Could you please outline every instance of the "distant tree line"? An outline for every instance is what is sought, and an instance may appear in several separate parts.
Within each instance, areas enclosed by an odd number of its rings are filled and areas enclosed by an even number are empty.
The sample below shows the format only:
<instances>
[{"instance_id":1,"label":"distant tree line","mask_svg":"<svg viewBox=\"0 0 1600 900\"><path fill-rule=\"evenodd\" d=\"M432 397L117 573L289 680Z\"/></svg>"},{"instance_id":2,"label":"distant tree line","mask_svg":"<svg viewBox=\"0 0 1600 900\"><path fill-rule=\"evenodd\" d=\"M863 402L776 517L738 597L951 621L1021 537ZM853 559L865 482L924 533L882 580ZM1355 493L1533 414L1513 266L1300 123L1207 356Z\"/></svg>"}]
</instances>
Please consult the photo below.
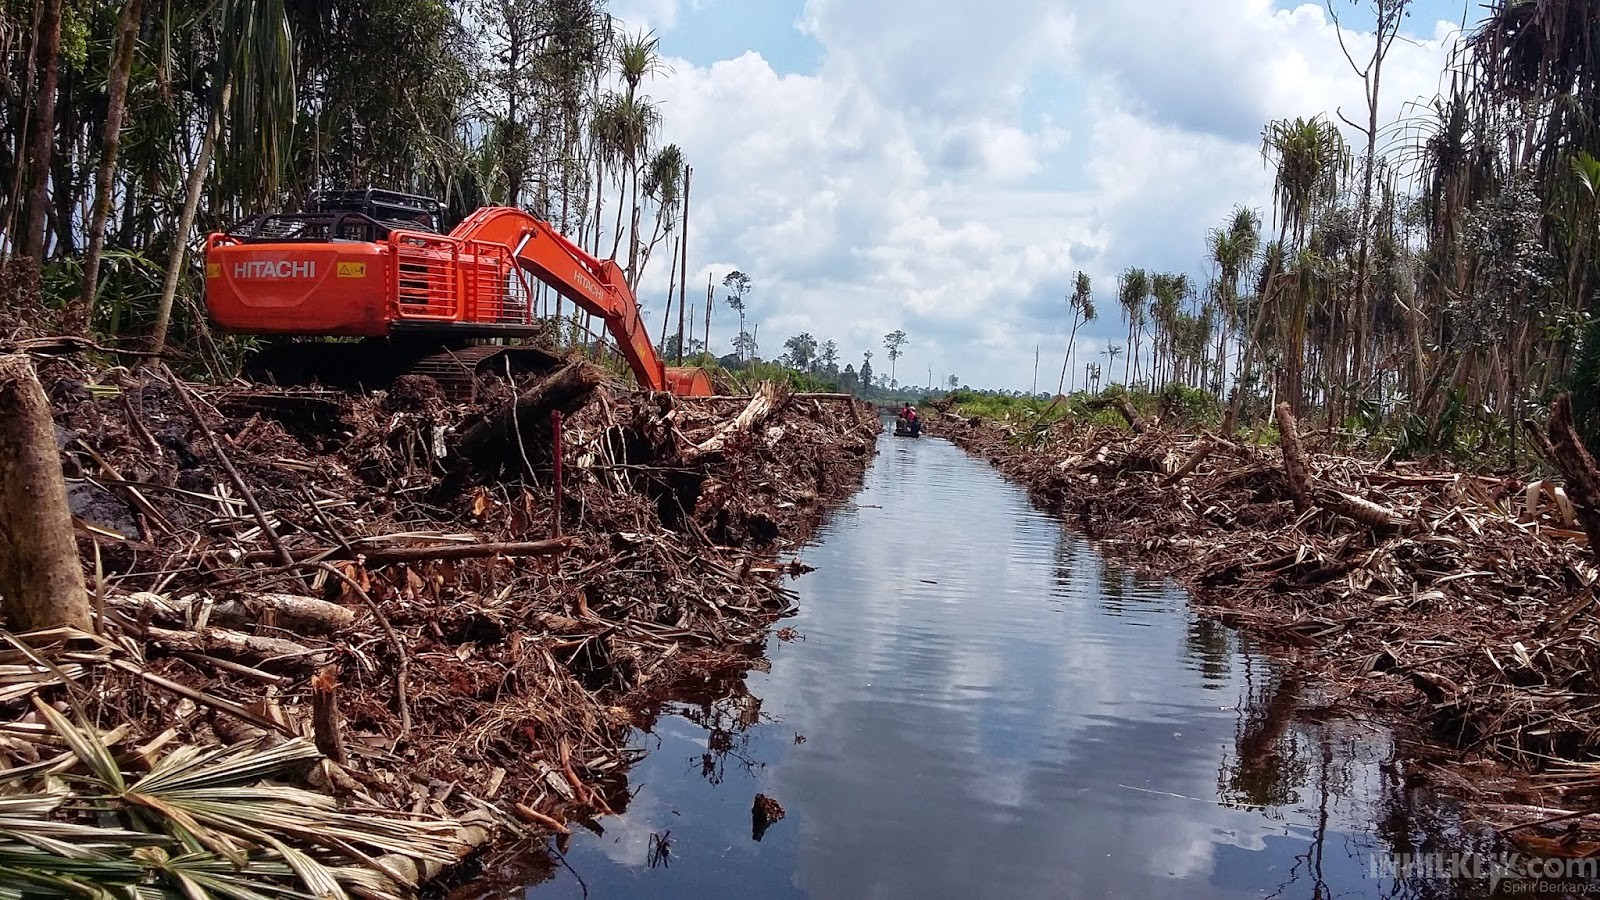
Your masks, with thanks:
<instances>
[{"instance_id":1,"label":"distant tree line","mask_svg":"<svg viewBox=\"0 0 1600 900\"><path fill-rule=\"evenodd\" d=\"M316 3L245 0L0 0L0 261L39 280L47 306L71 310L67 325L100 335L149 334L158 348L172 334L185 348L210 339L197 301L199 237L262 212L300 209L316 191L348 186L402 190L441 198L454 221L481 205L514 205L541 216L599 256L615 258L635 285L661 256L676 254L689 168L680 148L662 139L663 113L646 91L662 64L655 35L621 33L602 0L332 0ZM541 312L559 318L573 313L554 293L541 294Z\"/></svg>"},{"instance_id":2,"label":"distant tree line","mask_svg":"<svg viewBox=\"0 0 1600 900\"><path fill-rule=\"evenodd\" d=\"M1449 67L1445 93L1417 107L1396 127L1379 123L1378 112L1384 66L1410 5L1409 0L1376 0L1362 7L1372 18L1339 33L1347 59L1366 90L1367 103L1342 132L1327 114L1273 120L1262 132L1261 155L1274 190L1270 210L1238 207L1204 237L1209 276L1198 283L1183 274L1128 268L1118 277L1114 295L1126 329L1125 343L1105 350L1106 376L1155 391L1173 383L1209 393L1225 406L1227 428L1260 422L1279 400L1330 428L1388 436L1403 454L1498 448L1516 465L1523 420L1561 390L1572 390L1577 414L1593 445L1600 428L1600 95L1600 4L1579 0L1493 0ZM1087 312L1080 291L1067 303L1074 333ZM1327 0L1336 20L1351 4Z\"/></svg>"}]
</instances>

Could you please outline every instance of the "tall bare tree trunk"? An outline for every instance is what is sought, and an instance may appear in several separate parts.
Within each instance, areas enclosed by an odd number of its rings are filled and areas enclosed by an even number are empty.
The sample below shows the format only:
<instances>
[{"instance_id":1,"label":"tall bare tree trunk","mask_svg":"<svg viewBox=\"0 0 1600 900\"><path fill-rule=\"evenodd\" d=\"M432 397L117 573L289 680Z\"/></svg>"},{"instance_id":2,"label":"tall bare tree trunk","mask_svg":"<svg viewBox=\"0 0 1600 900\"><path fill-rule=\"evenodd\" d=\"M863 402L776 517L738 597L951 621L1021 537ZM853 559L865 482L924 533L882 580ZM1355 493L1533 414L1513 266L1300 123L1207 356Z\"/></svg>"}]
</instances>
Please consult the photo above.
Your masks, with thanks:
<instances>
[{"instance_id":1,"label":"tall bare tree trunk","mask_svg":"<svg viewBox=\"0 0 1600 900\"><path fill-rule=\"evenodd\" d=\"M12 627L26 631L57 627L92 628L90 608L74 533L49 402L26 355L0 356L0 419L7 423L0 431L0 608Z\"/></svg>"},{"instance_id":2,"label":"tall bare tree trunk","mask_svg":"<svg viewBox=\"0 0 1600 900\"><path fill-rule=\"evenodd\" d=\"M172 309L186 253L188 238L196 215L201 194L222 125L223 111L231 94L232 83L231 76L224 84L210 115L198 158L186 184L185 203L181 213L168 263L151 342L152 351L158 354L164 353Z\"/></svg>"},{"instance_id":3,"label":"tall bare tree trunk","mask_svg":"<svg viewBox=\"0 0 1600 900\"><path fill-rule=\"evenodd\" d=\"M667 341L667 331L670 321L674 297L677 288L676 279L678 273L677 256L680 250L681 240L672 243L672 255L669 259L669 285L660 334L660 339L663 352ZM678 354L681 358L681 346Z\"/></svg>"},{"instance_id":4,"label":"tall bare tree trunk","mask_svg":"<svg viewBox=\"0 0 1600 900\"><path fill-rule=\"evenodd\" d=\"M693 168L685 165L683 192L683 208L682 227L680 237L680 271L678 309L679 313L678 328L678 343L679 353L676 361L678 365L682 365L686 354L684 305L686 295L690 185Z\"/></svg>"},{"instance_id":5,"label":"tall bare tree trunk","mask_svg":"<svg viewBox=\"0 0 1600 900\"><path fill-rule=\"evenodd\" d=\"M50 174L55 135L56 103L58 88L62 0L45 0L38 38L42 52L37 60L42 72L38 88L38 114L35 120L30 164L33 178L28 205L28 219L21 237L21 252L33 260L36 265L42 265L47 242L47 217Z\"/></svg>"},{"instance_id":6,"label":"tall bare tree trunk","mask_svg":"<svg viewBox=\"0 0 1600 900\"><path fill-rule=\"evenodd\" d=\"M117 45L109 85L109 101L100 161L96 177L96 192L84 261L83 287L75 317L80 320L82 330L87 333L92 317L107 221L110 214L116 163L120 142L121 126L125 111L127 90L141 17L143 0L129 0L119 16Z\"/></svg>"}]
</instances>

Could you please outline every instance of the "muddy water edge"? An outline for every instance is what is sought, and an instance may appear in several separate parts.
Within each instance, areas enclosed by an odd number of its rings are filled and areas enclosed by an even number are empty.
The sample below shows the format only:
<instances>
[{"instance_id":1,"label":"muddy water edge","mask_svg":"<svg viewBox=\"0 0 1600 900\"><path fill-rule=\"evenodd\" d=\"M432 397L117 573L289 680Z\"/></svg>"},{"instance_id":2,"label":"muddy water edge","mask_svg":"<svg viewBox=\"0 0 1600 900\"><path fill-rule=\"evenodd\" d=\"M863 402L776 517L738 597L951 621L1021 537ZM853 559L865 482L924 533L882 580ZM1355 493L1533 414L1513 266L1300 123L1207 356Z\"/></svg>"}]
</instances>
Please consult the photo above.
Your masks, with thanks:
<instances>
[{"instance_id":1,"label":"muddy water edge","mask_svg":"<svg viewBox=\"0 0 1600 900\"><path fill-rule=\"evenodd\" d=\"M625 807L557 846L561 867L531 897L1031 897L1489 897L1485 882L1394 878L1385 867L1395 854L1499 850L1450 798L1416 786L1392 734L1376 721L1338 715L1310 681L1218 622L1195 615L1177 584L1111 563L990 468L943 440L885 436L862 493L835 513L797 560L815 570L798 578L799 612L767 643L769 666L720 684L634 735L643 757L631 770Z\"/></svg>"}]
</instances>

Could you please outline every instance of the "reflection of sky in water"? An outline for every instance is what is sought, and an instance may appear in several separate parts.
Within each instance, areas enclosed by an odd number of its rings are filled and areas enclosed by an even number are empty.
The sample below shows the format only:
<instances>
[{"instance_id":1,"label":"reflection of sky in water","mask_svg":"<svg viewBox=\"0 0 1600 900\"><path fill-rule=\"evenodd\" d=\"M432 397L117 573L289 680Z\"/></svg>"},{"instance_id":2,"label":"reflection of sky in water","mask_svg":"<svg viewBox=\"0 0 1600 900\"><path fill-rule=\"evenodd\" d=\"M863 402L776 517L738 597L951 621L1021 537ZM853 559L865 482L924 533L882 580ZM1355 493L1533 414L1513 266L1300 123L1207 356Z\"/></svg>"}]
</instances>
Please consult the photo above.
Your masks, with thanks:
<instances>
[{"instance_id":1,"label":"reflection of sky in water","mask_svg":"<svg viewBox=\"0 0 1600 900\"><path fill-rule=\"evenodd\" d=\"M1091 548L1030 507L1024 494L945 442L886 439L864 490L802 555L817 571L797 581L803 612L790 622L806 640L771 646L772 673L747 678L767 721L738 735L714 786L700 772L709 733L686 719L667 718L642 743L653 750L630 776L637 795L625 816L604 820L605 837L577 837L567 859L595 896L934 897L1233 897L1394 896L1394 886L1365 878L1379 815L1388 834L1414 831L1404 806L1379 802L1398 793L1384 735L1353 724L1319 727L1293 722L1300 685L1275 677L1225 629L1189 617L1181 593L1162 581L1105 567ZM777 798L789 812L758 844L750 839L750 805L758 790ZM671 832L672 858L667 868L646 867L650 835ZM579 896L576 879L564 872L534 894Z\"/></svg>"}]
</instances>

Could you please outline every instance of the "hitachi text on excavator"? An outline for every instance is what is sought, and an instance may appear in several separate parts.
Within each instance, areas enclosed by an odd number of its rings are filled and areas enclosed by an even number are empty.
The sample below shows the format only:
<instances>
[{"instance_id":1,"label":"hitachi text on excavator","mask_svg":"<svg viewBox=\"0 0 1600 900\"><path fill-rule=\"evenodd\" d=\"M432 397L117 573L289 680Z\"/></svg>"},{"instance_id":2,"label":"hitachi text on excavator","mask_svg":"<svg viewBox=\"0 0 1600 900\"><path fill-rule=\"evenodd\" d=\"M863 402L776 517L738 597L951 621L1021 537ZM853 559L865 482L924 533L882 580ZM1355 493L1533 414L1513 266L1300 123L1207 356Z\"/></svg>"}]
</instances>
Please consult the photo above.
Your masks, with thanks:
<instances>
[{"instance_id":1,"label":"hitachi text on excavator","mask_svg":"<svg viewBox=\"0 0 1600 900\"><path fill-rule=\"evenodd\" d=\"M401 340L418 347L462 345L467 339L531 337L542 330L534 305L534 278L602 321L642 387L687 396L711 395L713 387L704 369L666 367L649 339L637 302L615 261L596 259L545 222L517 208L482 207L445 235L438 232L443 205L428 198L382 190L333 191L316 198L305 213L261 215L230 231L210 234L206 247L205 301L211 317L225 330L256 335L354 337ZM474 365L507 348L473 347L449 352L450 361Z\"/></svg>"}]
</instances>

